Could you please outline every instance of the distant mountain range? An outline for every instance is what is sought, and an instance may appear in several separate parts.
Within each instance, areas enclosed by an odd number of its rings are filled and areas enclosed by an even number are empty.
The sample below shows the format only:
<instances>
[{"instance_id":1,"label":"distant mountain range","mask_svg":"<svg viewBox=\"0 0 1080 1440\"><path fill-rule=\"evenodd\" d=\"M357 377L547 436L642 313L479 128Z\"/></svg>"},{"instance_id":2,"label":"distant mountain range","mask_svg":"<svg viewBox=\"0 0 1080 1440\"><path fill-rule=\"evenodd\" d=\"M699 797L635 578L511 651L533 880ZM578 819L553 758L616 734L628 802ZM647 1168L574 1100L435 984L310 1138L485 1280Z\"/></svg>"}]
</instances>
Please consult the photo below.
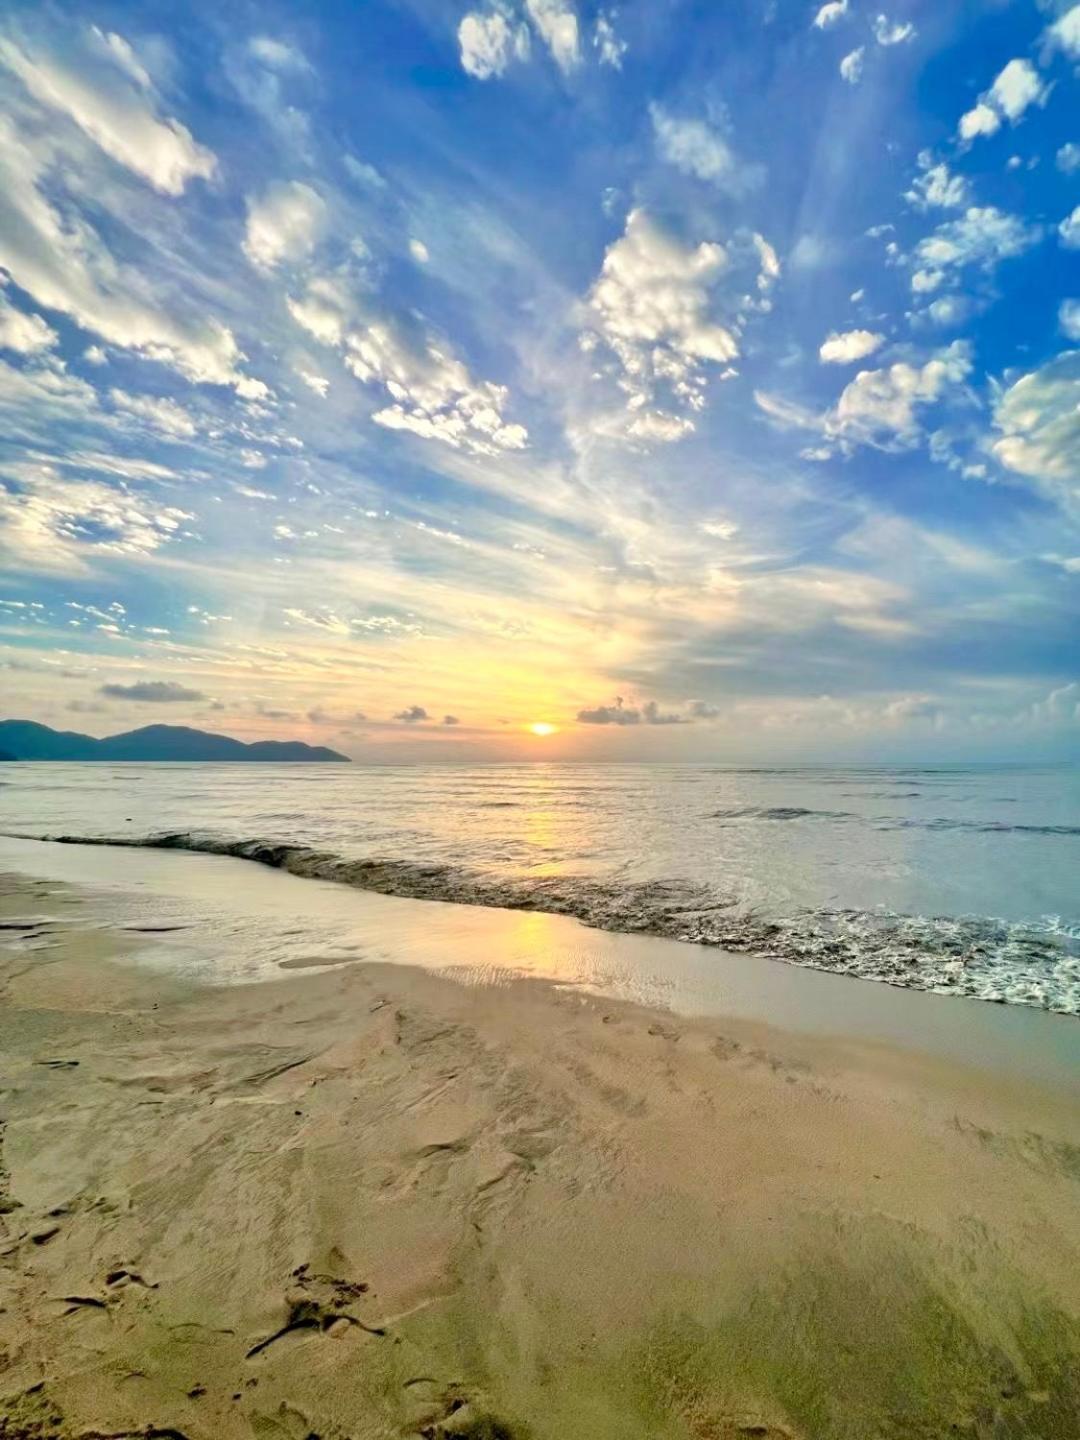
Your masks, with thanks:
<instances>
[{"instance_id":1,"label":"distant mountain range","mask_svg":"<svg viewBox=\"0 0 1080 1440\"><path fill-rule=\"evenodd\" d=\"M158 724L99 739L79 733L55 730L31 721L11 720L0 721L0 760L51 761L171 762L349 762L347 757L328 748L295 741L262 741L251 743L187 727Z\"/></svg>"}]
</instances>

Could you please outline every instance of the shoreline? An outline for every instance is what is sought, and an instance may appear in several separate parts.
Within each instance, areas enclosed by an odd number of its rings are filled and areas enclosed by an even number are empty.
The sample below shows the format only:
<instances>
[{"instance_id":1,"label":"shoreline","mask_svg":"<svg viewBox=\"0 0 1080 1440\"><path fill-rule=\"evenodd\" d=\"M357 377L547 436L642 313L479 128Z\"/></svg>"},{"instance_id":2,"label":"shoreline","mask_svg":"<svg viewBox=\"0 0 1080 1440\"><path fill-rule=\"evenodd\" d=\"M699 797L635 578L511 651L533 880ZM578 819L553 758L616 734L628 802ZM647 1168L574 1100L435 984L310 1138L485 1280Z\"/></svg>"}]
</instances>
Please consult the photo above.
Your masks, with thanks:
<instances>
[{"instance_id":1,"label":"shoreline","mask_svg":"<svg viewBox=\"0 0 1080 1440\"><path fill-rule=\"evenodd\" d=\"M1073 1017L1025 1006L999 1005L889 985L770 959L646 935L628 935L587 926L573 917L376 894L227 857L138 847L122 853L102 847L0 837L0 868L87 886L128 903L126 924L158 923L163 912L176 932L166 934L153 962L216 984L281 976L283 961L302 959L313 950L331 957L456 971L465 980L498 984L521 975L542 978L578 991L649 1006L694 1018L719 1017L755 1022L843 1042L897 1047L962 1065L1080 1087L1080 1028Z\"/></svg>"},{"instance_id":2,"label":"shoreline","mask_svg":"<svg viewBox=\"0 0 1080 1440\"><path fill-rule=\"evenodd\" d=\"M9 875L0 902L0 940L4 1224L0 1410L10 1434L70 1440L90 1434L174 1434L192 1440L389 1440L393 1437L649 1440L846 1440L955 1434L1072 1440L1080 1410L1080 1129L1075 1102L1058 1087L1004 1073L995 1080L941 1059L769 1027L742 1017L685 1017L535 980L471 985L413 967L348 960L323 969L292 967L275 983L192 986L163 957L173 937L110 923L117 894Z\"/></svg>"}]
</instances>

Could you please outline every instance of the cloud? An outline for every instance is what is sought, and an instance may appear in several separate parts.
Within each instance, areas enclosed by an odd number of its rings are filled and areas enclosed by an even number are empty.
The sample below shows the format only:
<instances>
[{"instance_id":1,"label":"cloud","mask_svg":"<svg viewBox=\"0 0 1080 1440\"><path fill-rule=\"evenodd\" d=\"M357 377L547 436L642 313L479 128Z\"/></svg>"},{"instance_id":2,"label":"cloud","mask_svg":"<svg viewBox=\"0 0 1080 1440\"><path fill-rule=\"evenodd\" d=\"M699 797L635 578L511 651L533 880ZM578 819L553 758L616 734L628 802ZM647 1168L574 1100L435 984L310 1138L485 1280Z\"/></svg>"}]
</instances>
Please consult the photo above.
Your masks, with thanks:
<instances>
[{"instance_id":1,"label":"cloud","mask_svg":"<svg viewBox=\"0 0 1080 1440\"><path fill-rule=\"evenodd\" d=\"M129 685L113 683L103 685L98 689L101 695L111 698L135 701L141 703L170 703L203 701L208 697L202 692L173 682L161 681L134 682Z\"/></svg>"},{"instance_id":2,"label":"cloud","mask_svg":"<svg viewBox=\"0 0 1080 1440\"><path fill-rule=\"evenodd\" d=\"M993 454L1005 468L1028 479L1051 498L1073 505L1080 503L1080 351L1067 351L1037 370L1030 372L999 392L994 409L994 425L1002 434L992 445Z\"/></svg>"},{"instance_id":3,"label":"cloud","mask_svg":"<svg viewBox=\"0 0 1080 1440\"><path fill-rule=\"evenodd\" d=\"M423 242L416 238L411 238L408 243L408 247L410 254L414 260L421 264L427 264L431 258L427 247Z\"/></svg>"},{"instance_id":4,"label":"cloud","mask_svg":"<svg viewBox=\"0 0 1080 1440\"><path fill-rule=\"evenodd\" d=\"M134 395L114 387L109 393L109 398L116 409L146 422L154 429L172 439L182 440L192 438L197 432L197 427L188 412L176 402L168 398Z\"/></svg>"},{"instance_id":5,"label":"cloud","mask_svg":"<svg viewBox=\"0 0 1080 1440\"><path fill-rule=\"evenodd\" d=\"M394 720L410 724L422 722L429 720L428 713L424 707L414 704L393 715Z\"/></svg>"},{"instance_id":6,"label":"cloud","mask_svg":"<svg viewBox=\"0 0 1080 1440\"><path fill-rule=\"evenodd\" d=\"M282 262L296 262L309 256L324 231L326 222L326 204L310 186L299 182L274 182L256 199L248 198L246 231L243 247L246 255L257 268L271 270Z\"/></svg>"},{"instance_id":7,"label":"cloud","mask_svg":"<svg viewBox=\"0 0 1080 1440\"><path fill-rule=\"evenodd\" d=\"M642 716L640 709L625 706L622 696L617 698L614 705L603 705L593 708L580 710L577 714L577 721L582 724L595 725L610 725L627 726L641 724Z\"/></svg>"},{"instance_id":8,"label":"cloud","mask_svg":"<svg viewBox=\"0 0 1080 1440\"><path fill-rule=\"evenodd\" d=\"M1058 313L1059 327L1064 335L1071 340L1080 341L1080 299L1066 299L1061 302Z\"/></svg>"},{"instance_id":9,"label":"cloud","mask_svg":"<svg viewBox=\"0 0 1080 1440\"><path fill-rule=\"evenodd\" d=\"M23 466L17 478L0 482L0 547L6 552L8 568L70 571L84 568L86 556L116 554L145 557L182 533L184 523L194 517L173 506L161 505L122 484L114 486L81 476L70 479L46 464Z\"/></svg>"},{"instance_id":10,"label":"cloud","mask_svg":"<svg viewBox=\"0 0 1080 1440\"><path fill-rule=\"evenodd\" d=\"M1080 204L1057 226L1061 244L1068 249L1080 249Z\"/></svg>"},{"instance_id":11,"label":"cloud","mask_svg":"<svg viewBox=\"0 0 1080 1440\"><path fill-rule=\"evenodd\" d=\"M1025 59L1018 58L1010 61L997 76L989 90L982 95L976 105L962 116L959 125L959 135L962 141L969 143L978 137L992 135L999 129L1003 118L1015 125L1032 104L1044 104L1049 92L1031 62Z\"/></svg>"},{"instance_id":12,"label":"cloud","mask_svg":"<svg viewBox=\"0 0 1080 1440\"><path fill-rule=\"evenodd\" d=\"M1059 48L1072 59L1080 59L1080 4L1074 6L1059 18L1046 32L1046 39L1051 47Z\"/></svg>"},{"instance_id":13,"label":"cloud","mask_svg":"<svg viewBox=\"0 0 1080 1440\"><path fill-rule=\"evenodd\" d=\"M143 298L149 290L142 275L119 266L84 215L73 225L58 203L72 158L50 142L26 140L7 117L0 115L0 191L7 201L0 217L0 264L38 304L60 312L110 344L171 366L191 381L231 386L244 398L264 398L268 393L266 385L243 374L237 366L244 358L230 330L216 320L182 318L164 312L155 298Z\"/></svg>"},{"instance_id":14,"label":"cloud","mask_svg":"<svg viewBox=\"0 0 1080 1440\"><path fill-rule=\"evenodd\" d=\"M831 27L849 14L849 0L828 0L817 12L812 23L815 27L823 30Z\"/></svg>"},{"instance_id":15,"label":"cloud","mask_svg":"<svg viewBox=\"0 0 1080 1440\"><path fill-rule=\"evenodd\" d=\"M843 439L884 448L908 448L916 443L921 433L918 412L921 407L937 402L949 389L960 385L967 379L972 367L970 344L964 341L958 341L936 354L920 368L903 361L881 370L861 371L842 393L829 419L828 433Z\"/></svg>"},{"instance_id":16,"label":"cloud","mask_svg":"<svg viewBox=\"0 0 1080 1440\"><path fill-rule=\"evenodd\" d=\"M261 35L252 37L248 42L248 51L258 61L269 68L281 71L308 71L311 67L306 57L295 46L274 37Z\"/></svg>"},{"instance_id":17,"label":"cloud","mask_svg":"<svg viewBox=\"0 0 1080 1440\"><path fill-rule=\"evenodd\" d=\"M124 58L132 53L120 36L107 37L119 43L83 47L83 52L69 61L44 53L32 55L9 38L0 38L0 62L16 75L39 104L65 115L114 160L164 194L180 196L191 179L212 177L216 167L215 155L195 141L188 130L178 120L156 114L155 98L145 84L133 83L130 66Z\"/></svg>"},{"instance_id":18,"label":"cloud","mask_svg":"<svg viewBox=\"0 0 1080 1440\"><path fill-rule=\"evenodd\" d=\"M874 36L878 46L889 47L910 42L917 34L916 27L911 23L890 22L884 14L878 14L874 22Z\"/></svg>"},{"instance_id":19,"label":"cloud","mask_svg":"<svg viewBox=\"0 0 1080 1440\"><path fill-rule=\"evenodd\" d=\"M59 340L58 334L37 314L23 312L10 304L2 288L0 288L0 348L24 355L36 355L55 347Z\"/></svg>"},{"instance_id":20,"label":"cloud","mask_svg":"<svg viewBox=\"0 0 1080 1440\"><path fill-rule=\"evenodd\" d=\"M615 703L581 710L576 714L578 723L589 725L635 726L640 725L664 726L690 723L688 718L673 712L662 712L655 699L638 706L627 706L622 696L617 696Z\"/></svg>"},{"instance_id":21,"label":"cloud","mask_svg":"<svg viewBox=\"0 0 1080 1440\"><path fill-rule=\"evenodd\" d=\"M614 28L613 15L602 13L598 15L595 25L593 37L593 44L601 64L618 70L622 69L622 61L628 49L627 43L619 37Z\"/></svg>"},{"instance_id":22,"label":"cloud","mask_svg":"<svg viewBox=\"0 0 1080 1440\"><path fill-rule=\"evenodd\" d=\"M581 32L577 13L565 0L524 0L521 8L510 0L496 0L494 7L485 12L471 11L464 16L457 29L461 62L465 71L479 80L502 76L513 62L528 60L532 49L530 36L534 36L548 51L561 72L568 75L582 63ZM600 64L619 69L627 47L614 29L614 12L599 11L594 26L591 45Z\"/></svg>"},{"instance_id":23,"label":"cloud","mask_svg":"<svg viewBox=\"0 0 1080 1440\"><path fill-rule=\"evenodd\" d=\"M760 167L740 165L727 143L717 131L701 120L676 118L654 102L649 108L659 152L664 159L685 174L713 184L729 194L738 195L760 183L762 173Z\"/></svg>"},{"instance_id":24,"label":"cloud","mask_svg":"<svg viewBox=\"0 0 1080 1440\"><path fill-rule=\"evenodd\" d=\"M379 309L370 296L359 299L339 276L313 277L301 299L289 297L288 307L295 321L322 343L342 349L345 366L363 383L381 387L392 402L372 415L373 422L385 428L405 431L474 453L491 455L525 448L529 437L523 425L508 422L503 413L510 399L506 387L473 378L465 364L451 353L448 344L430 332L417 314L392 315Z\"/></svg>"},{"instance_id":25,"label":"cloud","mask_svg":"<svg viewBox=\"0 0 1080 1440\"><path fill-rule=\"evenodd\" d=\"M1042 233L1038 226L991 207L969 207L961 218L944 223L918 243L913 253L914 262L919 268L913 272L912 288L917 294L934 289L954 272L974 264L989 271L1001 260L1019 255L1039 241Z\"/></svg>"},{"instance_id":26,"label":"cloud","mask_svg":"<svg viewBox=\"0 0 1080 1440\"><path fill-rule=\"evenodd\" d=\"M548 48L556 63L563 72L568 72L580 64L579 30L577 17L574 10L560 0L525 0L527 12L536 30Z\"/></svg>"},{"instance_id":27,"label":"cloud","mask_svg":"<svg viewBox=\"0 0 1080 1440\"><path fill-rule=\"evenodd\" d=\"M694 428L693 415L704 407L708 365L728 367L738 354L743 313L744 294L723 306L719 287L735 270L735 249L739 250L740 270L752 265L760 295L767 292L780 270L775 252L759 235L728 248L712 240L689 246L660 226L643 208L634 208L627 217L624 234L610 245L586 305L594 326L583 333L581 344L587 354L604 345L615 356L618 372L617 385L626 397L625 433L639 440L661 442L679 439Z\"/></svg>"},{"instance_id":28,"label":"cloud","mask_svg":"<svg viewBox=\"0 0 1080 1440\"><path fill-rule=\"evenodd\" d=\"M904 198L921 210L928 210L932 208L962 208L968 204L970 189L968 181L963 177L951 174L945 162L934 164L929 152L923 151L918 158L922 173L916 177L910 190L906 192Z\"/></svg>"},{"instance_id":29,"label":"cloud","mask_svg":"<svg viewBox=\"0 0 1080 1440\"><path fill-rule=\"evenodd\" d=\"M441 723L444 726L452 727L460 724L459 718L450 714L444 715Z\"/></svg>"},{"instance_id":30,"label":"cloud","mask_svg":"<svg viewBox=\"0 0 1080 1440\"><path fill-rule=\"evenodd\" d=\"M497 11L487 15L470 11L460 22L458 30L461 63L466 72L481 80L502 75L513 60L524 60L528 58L530 46L528 29L525 25L512 20Z\"/></svg>"},{"instance_id":31,"label":"cloud","mask_svg":"<svg viewBox=\"0 0 1080 1440\"><path fill-rule=\"evenodd\" d=\"M861 79L863 71L865 54L865 47L860 46L844 56L840 63L839 70L842 79L852 85L858 84Z\"/></svg>"},{"instance_id":32,"label":"cloud","mask_svg":"<svg viewBox=\"0 0 1080 1440\"><path fill-rule=\"evenodd\" d=\"M1071 141L1061 146L1056 152L1055 163L1058 170L1065 174L1073 174L1080 173L1080 144Z\"/></svg>"},{"instance_id":33,"label":"cloud","mask_svg":"<svg viewBox=\"0 0 1080 1440\"><path fill-rule=\"evenodd\" d=\"M920 411L946 398L965 383L972 369L971 348L967 341L959 340L935 352L922 366L903 361L882 369L860 371L846 386L835 405L823 415L764 391L754 391L755 404L777 425L784 428L816 431L845 450L857 445L866 445L889 452L913 448L923 436Z\"/></svg>"},{"instance_id":34,"label":"cloud","mask_svg":"<svg viewBox=\"0 0 1080 1440\"><path fill-rule=\"evenodd\" d=\"M832 332L820 347L819 354L822 361L827 363L848 364L867 357L879 349L884 342L884 335L861 329L857 329L844 333Z\"/></svg>"}]
</instances>

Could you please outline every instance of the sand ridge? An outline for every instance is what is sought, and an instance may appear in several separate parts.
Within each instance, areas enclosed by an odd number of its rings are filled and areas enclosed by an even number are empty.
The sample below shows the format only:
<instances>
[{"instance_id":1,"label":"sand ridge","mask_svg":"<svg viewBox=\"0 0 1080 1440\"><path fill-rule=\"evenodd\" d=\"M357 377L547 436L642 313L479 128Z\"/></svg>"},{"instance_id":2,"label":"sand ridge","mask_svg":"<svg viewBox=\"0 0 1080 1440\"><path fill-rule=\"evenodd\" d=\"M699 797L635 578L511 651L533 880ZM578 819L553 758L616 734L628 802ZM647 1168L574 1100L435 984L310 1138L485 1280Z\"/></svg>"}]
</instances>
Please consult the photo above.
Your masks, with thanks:
<instances>
[{"instance_id":1,"label":"sand ridge","mask_svg":"<svg viewBox=\"0 0 1080 1440\"><path fill-rule=\"evenodd\" d=\"M533 983L482 987L403 968L350 964L260 985L201 991L131 963L131 951L155 943L93 922L79 890L9 876L0 894L1 1034L0 1438L41 1440L154 1435L196 1440L347 1440L464 1435L540 1440L720 1440L747 1435L832 1440L949 1435L1074 1437L1080 1427L1080 1134L1074 1096L968 1074L879 1047L838 1046L736 1022L690 1022Z\"/></svg>"}]
</instances>

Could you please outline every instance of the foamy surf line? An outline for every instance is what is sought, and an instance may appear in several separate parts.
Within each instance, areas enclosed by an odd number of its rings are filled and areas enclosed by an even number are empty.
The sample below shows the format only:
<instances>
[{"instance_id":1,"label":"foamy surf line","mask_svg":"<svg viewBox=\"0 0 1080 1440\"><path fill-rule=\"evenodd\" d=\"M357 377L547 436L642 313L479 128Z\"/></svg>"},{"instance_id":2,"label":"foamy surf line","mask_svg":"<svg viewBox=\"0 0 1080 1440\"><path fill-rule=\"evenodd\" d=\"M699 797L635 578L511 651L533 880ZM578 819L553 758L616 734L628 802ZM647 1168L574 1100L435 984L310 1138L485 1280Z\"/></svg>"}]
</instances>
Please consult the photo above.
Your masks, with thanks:
<instances>
[{"instance_id":1,"label":"foamy surf line","mask_svg":"<svg viewBox=\"0 0 1080 1440\"><path fill-rule=\"evenodd\" d=\"M1033 1007L1070 1015L1080 1015L1080 934L1051 917L1023 924L990 917L927 917L883 911L819 908L772 920L742 910L736 902L704 887L677 882L609 882L581 876L495 877L452 866L393 859L353 859L303 846L262 839L230 839L188 831L138 837L53 835L7 832L9 838L88 846L181 851L246 860L296 876L404 898L565 915L596 929L618 933L645 934L728 950L910 989Z\"/></svg>"}]
</instances>

